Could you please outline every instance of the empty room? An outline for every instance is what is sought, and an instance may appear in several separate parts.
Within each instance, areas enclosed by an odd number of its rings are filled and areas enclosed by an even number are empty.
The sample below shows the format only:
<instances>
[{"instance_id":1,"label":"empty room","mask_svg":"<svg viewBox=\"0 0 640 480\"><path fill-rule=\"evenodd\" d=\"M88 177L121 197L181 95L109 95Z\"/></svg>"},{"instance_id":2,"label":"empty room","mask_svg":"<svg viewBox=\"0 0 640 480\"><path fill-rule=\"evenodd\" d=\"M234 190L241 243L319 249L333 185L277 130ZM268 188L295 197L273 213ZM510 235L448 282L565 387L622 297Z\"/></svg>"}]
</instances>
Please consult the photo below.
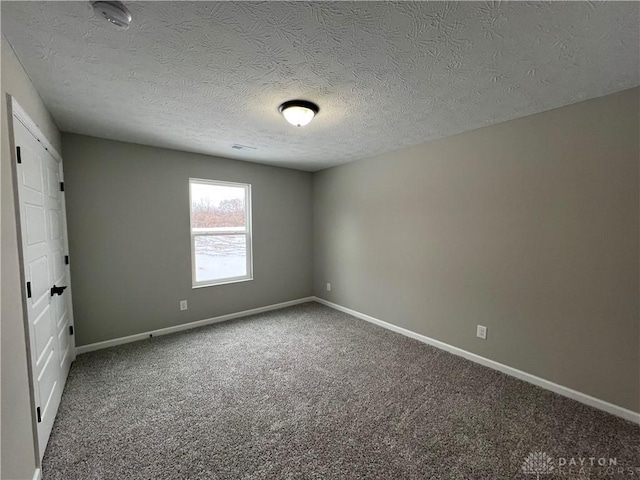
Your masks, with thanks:
<instances>
[{"instance_id":1,"label":"empty room","mask_svg":"<svg viewBox=\"0 0 640 480\"><path fill-rule=\"evenodd\" d=\"M640 479L640 2L1 1L1 13L1 479L6 480L163 479L442 479Z\"/></svg>"}]
</instances>

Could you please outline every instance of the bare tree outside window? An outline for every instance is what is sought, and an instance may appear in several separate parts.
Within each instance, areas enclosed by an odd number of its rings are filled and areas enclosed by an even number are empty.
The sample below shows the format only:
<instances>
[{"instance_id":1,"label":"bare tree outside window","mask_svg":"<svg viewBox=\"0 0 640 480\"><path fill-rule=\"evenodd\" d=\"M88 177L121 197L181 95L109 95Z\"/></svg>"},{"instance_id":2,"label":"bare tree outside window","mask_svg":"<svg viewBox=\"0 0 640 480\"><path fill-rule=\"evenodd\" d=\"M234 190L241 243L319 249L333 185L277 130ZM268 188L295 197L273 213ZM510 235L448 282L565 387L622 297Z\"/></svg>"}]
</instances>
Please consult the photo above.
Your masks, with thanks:
<instances>
[{"instance_id":1,"label":"bare tree outside window","mask_svg":"<svg viewBox=\"0 0 640 480\"><path fill-rule=\"evenodd\" d=\"M239 198L229 199L224 199L217 204L209 197L203 197L192 203L192 226L195 228L236 227L246 225L246 216L244 200Z\"/></svg>"}]
</instances>

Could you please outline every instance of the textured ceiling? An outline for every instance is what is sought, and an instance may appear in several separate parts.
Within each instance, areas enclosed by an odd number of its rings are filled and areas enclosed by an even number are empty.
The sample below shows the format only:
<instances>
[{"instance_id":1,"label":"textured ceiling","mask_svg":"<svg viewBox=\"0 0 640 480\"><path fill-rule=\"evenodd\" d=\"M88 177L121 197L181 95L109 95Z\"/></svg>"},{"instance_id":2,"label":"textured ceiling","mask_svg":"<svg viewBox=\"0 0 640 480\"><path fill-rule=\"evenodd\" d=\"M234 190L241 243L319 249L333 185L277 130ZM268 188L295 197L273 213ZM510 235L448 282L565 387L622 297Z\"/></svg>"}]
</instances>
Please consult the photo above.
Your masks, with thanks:
<instances>
[{"instance_id":1,"label":"textured ceiling","mask_svg":"<svg viewBox=\"0 0 640 480\"><path fill-rule=\"evenodd\" d=\"M122 33L94 16L89 2L6 2L2 2L2 33L8 38L60 128L65 131L309 170L316 170L622 90L639 84L639 3L635 2L467 2L463 3L433 2L390 3L386 2L126 2L134 18L130 29ZM297 97L318 103L321 112L309 126L299 129L288 125L276 110L280 102ZM232 144L252 146L255 150L232 150Z\"/></svg>"}]
</instances>

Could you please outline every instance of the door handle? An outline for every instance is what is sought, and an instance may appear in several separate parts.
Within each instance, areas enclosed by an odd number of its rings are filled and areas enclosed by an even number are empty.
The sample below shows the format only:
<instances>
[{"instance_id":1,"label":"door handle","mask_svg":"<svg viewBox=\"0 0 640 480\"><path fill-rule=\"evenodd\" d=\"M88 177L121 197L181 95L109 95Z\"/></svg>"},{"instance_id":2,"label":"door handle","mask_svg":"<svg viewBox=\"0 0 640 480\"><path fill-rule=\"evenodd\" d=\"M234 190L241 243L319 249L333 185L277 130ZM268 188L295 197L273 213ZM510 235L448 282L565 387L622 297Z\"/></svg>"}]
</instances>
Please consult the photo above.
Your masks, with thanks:
<instances>
[{"instance_id":1,"label":"door handle","mask_svg":"<svg viewBox=\"0 0 640 480\"><path fill-rule=\"evenodd\" d=\"M51 296L57 295L61 295L63 292L67 287L68 286L56 286L54 283L54 285L51 289Z\"/></svg>"}]
</instances>

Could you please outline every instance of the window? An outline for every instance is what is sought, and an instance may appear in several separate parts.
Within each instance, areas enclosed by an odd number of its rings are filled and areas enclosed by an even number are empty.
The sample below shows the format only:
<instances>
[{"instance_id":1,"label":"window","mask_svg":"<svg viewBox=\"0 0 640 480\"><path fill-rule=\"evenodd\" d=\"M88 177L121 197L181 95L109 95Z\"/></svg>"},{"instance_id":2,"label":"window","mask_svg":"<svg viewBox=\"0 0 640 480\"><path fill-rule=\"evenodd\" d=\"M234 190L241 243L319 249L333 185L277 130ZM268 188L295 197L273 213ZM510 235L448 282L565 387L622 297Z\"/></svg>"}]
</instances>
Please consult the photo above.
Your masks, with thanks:
<instances>
[{"instance_id":1,"label":"window","mask_svg":"<svg viewBox=\"0 0 640 480\"><path fill-rule=\"evenodd\" d=\"M250 280L252 279L251 219L251 185L245 184L196 179L189 179L190 201L192 268L192 284L193 288Z\"/></svg>"}]
</instances>

